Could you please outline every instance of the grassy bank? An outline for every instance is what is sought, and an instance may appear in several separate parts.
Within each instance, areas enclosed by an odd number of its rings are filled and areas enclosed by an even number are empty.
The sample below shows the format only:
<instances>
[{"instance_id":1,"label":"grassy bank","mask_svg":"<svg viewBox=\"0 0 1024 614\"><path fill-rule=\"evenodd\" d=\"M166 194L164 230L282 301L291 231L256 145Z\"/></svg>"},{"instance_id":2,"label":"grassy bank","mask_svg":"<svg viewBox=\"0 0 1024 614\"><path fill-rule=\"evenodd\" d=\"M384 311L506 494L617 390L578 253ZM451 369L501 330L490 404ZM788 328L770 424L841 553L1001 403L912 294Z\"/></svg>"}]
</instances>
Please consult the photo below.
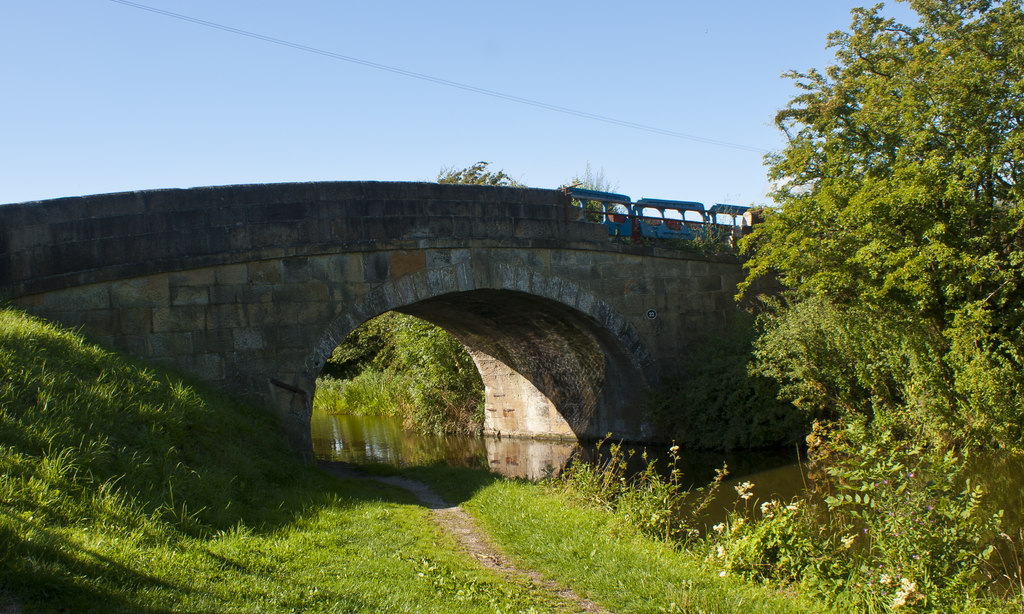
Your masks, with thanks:
<instances>
[{"instance_id":1,"label":"grassy bank","mask_svg":"<svg viewBox=\"0 0 1024 614\"><path fill-rule=\"evenodd\" d=\"M130 361L13 310L0 310L0 604L14 602L25 612L442 612L520 612L556 610L548 598L499 579L455 551L452 541L430 523L427 512L402 491L364 481L339 481L294 461L280 446L275 427L262 412L204 390L180 378Z\"/></svg>"},{"instance_id":2,"label":"grassy bank","mask_svg":"<svg viewBox=\"0 0 1024 614\"><path fill-rule=\"evenodd\" d=\"M573 502L541 485L502 479L476 470L436 467L408 469L406 474L431 485L451 501L458 501L482 523L495 541L514 559L524 566L539 570L547 577L571 586L578 592L616 612L645 613L683 612L708 614L736 612L751 613L828 612L816 602L791 592L762 587L705 565L700 557L661 541L644 536L613 513Z\"/></svg>"},{"instance_id":3,"label":"grassy bank","mask_svg":"<svg viewBox=\"0 0 1024 614\"><path fill-rule=\"evenodd\" d=\"M462 553L407 492L369 481L336 479L298 463L283 450L274 422L263 412L199 387L187 380L132 361L13 310L0 310L0 608L14 602L22 612L555 612L562 607L552 594L496 576ZM540 486L504 480L482 471L421 467L408 473L431 484L450 501L464 504L514 559L618 612L812 612L816 606L789 593L766 589L705 565L700 557L642 535L612 513L578 506Z\"/></svg>"}]
</instances>

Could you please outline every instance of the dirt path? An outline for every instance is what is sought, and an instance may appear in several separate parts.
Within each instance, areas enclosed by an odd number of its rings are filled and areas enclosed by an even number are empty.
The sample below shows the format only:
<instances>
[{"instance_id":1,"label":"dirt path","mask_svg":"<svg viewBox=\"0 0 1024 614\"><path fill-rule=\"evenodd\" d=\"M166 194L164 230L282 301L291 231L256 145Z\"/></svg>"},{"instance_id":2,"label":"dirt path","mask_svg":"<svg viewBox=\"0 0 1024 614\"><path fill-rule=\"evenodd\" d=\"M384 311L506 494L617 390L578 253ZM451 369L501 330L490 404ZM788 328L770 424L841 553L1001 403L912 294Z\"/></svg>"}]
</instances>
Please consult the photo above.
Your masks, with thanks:
<instances>
[{"instance_id":1,"label":"dirt path","mask_svg":"<svg viewBox=\"0 0 1024 614\"><path fill-rule=\"evenodd\" d=\"M534 570L523 569L514 565L496 548L473 518L459 506L451 506L425 484L411 479L395 476L373 476L341 463L321 462L319 467L337 477L352 479L370 479L408 490L431 512L432 518L442 530L454 536L464 551L486 567L503 575L507 580L531 584L543 591L557 596L577 612L613 614L588 599L578 596L572 589L546 579Z\"/></svg>"}]
</instances>

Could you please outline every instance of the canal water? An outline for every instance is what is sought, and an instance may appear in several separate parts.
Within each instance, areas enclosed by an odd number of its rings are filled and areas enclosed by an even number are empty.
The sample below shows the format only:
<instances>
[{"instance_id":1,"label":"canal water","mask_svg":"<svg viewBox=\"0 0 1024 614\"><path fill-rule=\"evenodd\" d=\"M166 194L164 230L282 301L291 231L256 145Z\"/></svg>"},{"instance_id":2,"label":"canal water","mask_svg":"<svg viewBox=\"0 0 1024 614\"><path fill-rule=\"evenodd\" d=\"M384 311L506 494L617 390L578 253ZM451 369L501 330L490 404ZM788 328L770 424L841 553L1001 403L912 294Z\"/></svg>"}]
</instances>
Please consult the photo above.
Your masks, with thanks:
<instances>
[{"instance_id":1,"label":"canal water","mask_svg":"<svg viewBox=\"0 0 1024 614\"><path fill-rule=\"evenodd\" d=\"M440 463L453 466L486 468L503 476L538 480L562 470L574 455L592 460L594 444L585 444L579 450L574 442L505 438L421 434L404 430L400 419L390 417L339 415L317 412L313 415L311 431L315 455L319 459L358 464L383 464L401 467ZM715 469L727 464L730 476L721 490L721 505L731 508L736 500L733 484L745 481L753 482L755 496L762 501L772 497L787 499L803 490L803 476L795 448L787 451L729 453L679 451L678 467L694 486L706 485L715 475ZM642 468L641 454L646 451L649 458L660 458L659 465L663 467L668 453L668 446L631 447L636 471Z\"/></svg>"}]
</instances>

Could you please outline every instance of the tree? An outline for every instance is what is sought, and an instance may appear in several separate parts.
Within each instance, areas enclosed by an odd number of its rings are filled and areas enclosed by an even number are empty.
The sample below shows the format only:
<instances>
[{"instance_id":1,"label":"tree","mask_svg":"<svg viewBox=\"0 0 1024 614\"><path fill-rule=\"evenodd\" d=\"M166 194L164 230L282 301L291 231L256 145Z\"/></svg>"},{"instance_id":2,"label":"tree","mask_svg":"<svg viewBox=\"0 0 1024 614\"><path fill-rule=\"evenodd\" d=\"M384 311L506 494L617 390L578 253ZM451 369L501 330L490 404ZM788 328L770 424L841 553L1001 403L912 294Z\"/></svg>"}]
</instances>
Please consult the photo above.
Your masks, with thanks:
<instances>
[{"instance_id":1,"label":"tree","mask_svg":"<svg viewBox=\"0 0 1024 614\"><path fill-rule=\"evenodd\" d=\"M997 432L1001 444L1019 446L1024 412L1018 393L1024 393L1024 274L1024 17L1020 0L908 0L920 19L911 27L881 16L882 6L854 10L851 31L831 33L828 44L836 50L836 64L824 70L788 73L801 91L775 119L790 141L783 150L769 157L771 178L781 185L773 195L780 206L743 244L750 272L744 290L758 277L775 274L792 291L774 323L775 336L762 339L763 357L779 377L825 390L827 377L814 382L815 361L886 359L880 354L863 353L869 347L917 348L908 365L895 364L856 376L858 390L830 396L834 412L847 405L871 419L887 412L909 411L918 425L944 416L930 434L950 446ZM900 324L885 330L857 324L859 350L813 353L809 314L823 309L840 321L868 318ZM939 362L925 379L915 379L910 364L917 360ZM866 343L864 336L877 335L877 344ZM850 337L832 340L841 345L853 341ZM813 299L815 307L798 308Z\"/></svg>"},{"instance_id":2,"label":"tree","mask_svg":"<svg viewBox=\"0 0 1024 614\"><path fill-rule=\"evenodd\" d=\"M460 169L453 167L442 168L437 177L437 182L444 184L465 184L516 187L526 187L521 183L515 180L502 170L494 171L488 170L489 162L480 161L468 167Z\"/></svg>"},{"instance_id":3,"label":"tree","mask_svg":"<svg viewBox=\"0 0 1024 614\"><path fill-rule=\"evenodd\" d=\"M612 183L606 179L603 168L595 171L588 161L582 175L575 175L570 182L562 187L577 187L590 190L605 192L613 192L618 189L618 185ZM604 205L597 201L585 201L582 206L586 211L586 218L590 221L594 222L603 221L603 217Z\"/></svg>"}]
</instances>

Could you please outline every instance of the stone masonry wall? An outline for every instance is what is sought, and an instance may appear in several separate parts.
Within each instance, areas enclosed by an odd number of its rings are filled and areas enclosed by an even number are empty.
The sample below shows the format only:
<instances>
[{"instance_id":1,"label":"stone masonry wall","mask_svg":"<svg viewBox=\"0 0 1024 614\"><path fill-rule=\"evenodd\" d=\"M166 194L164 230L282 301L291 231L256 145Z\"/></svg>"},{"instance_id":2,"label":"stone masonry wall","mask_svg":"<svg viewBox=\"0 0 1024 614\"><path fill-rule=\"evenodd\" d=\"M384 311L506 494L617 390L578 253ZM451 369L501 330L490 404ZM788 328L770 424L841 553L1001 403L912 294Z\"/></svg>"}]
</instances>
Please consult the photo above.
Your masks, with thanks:
<instances>
[{"instance_id":1,"label":"stone masonry wall","mask_svg":"<svg viewBox=\"0 0 1024 614\"><path fill-rule=\"evenodd\" d=\"M558 191L429 184L335 183L209 188L119 194L0 206L0 296L34 313L82 329L102 343L187 371L212 384L277 409L288 436L301 452L308 441L312 383L333 347L364 320L397 308L447 327L472 349L498 360L487 398L490 413L522 417L495 425L506 433L542 423L563 434L566 423L576 435L597 436L613 431L633 440L652 436L637 404L641 389L676 371L694 335L724 324L734 309L731 297L743 272L735 261L702 259L670 249L610 243L601 225L580 221ZM509 405L504 391L523 391L520 405ZM567 422L551 421L553 404Z\"/></svg>"}]
</instances>

